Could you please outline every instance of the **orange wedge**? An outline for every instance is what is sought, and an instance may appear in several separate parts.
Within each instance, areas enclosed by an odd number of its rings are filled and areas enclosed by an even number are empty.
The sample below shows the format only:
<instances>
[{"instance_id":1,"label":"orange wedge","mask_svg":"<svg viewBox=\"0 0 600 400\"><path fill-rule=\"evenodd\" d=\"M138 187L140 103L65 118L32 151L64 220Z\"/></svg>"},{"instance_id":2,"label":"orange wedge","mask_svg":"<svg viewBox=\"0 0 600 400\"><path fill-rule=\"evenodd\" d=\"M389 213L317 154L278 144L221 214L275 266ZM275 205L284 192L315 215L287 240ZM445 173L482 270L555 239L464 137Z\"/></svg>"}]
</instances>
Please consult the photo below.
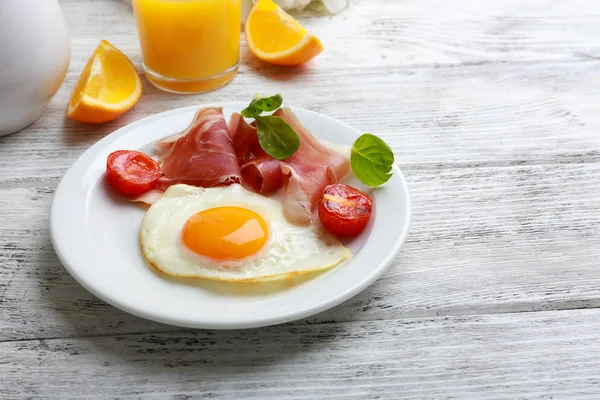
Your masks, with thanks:
<instances>
[{"instance_id":1,"label":"orange wedge","mask_svg":"<svg viewBox=\"0 0 600 400\"><path fill-rule=\"evenodd\" d=\"M102 40L87 63L72 93L67 110L67 116L74 120L90 123L101 123L115 119L131 109L137 102L141 96L142 88L141 80L136 69L129 59L122 52L106 41Z\"/></svg>"},{"instance_id":2,"label":"orange wedge","mask_svg":"<svg viewBox=\"0 0 600 400\"><path fill-rule=\"evenodd\" d=\"M245 23L245 37L250 51L258 58L266 62L278 65L292 66L305 63L317 55L324 49L319 39L311 34L301 25L271 0L258 0L254 5Z\"/></svg>"}]
</instances>

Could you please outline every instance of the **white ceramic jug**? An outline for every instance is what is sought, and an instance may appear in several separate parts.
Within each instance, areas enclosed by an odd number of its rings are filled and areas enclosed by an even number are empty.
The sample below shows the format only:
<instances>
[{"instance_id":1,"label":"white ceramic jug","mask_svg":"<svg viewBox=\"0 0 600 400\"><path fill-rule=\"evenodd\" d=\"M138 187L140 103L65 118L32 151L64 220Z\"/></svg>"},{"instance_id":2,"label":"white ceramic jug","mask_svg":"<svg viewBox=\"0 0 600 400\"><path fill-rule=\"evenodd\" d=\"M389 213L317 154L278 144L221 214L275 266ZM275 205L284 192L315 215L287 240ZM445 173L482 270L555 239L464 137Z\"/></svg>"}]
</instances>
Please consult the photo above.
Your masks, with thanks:
<instances>
[{"instance_id":1,"label":"white ceramic jug","mask_svg":"<svg viewBox=\"0 0 600 400\"><path fill-rule=\"evenodd\" d=\"M57 0L0 0L0 137L18 131L32 123L41 116L50 100L62 84L68 69L70 58L70 44L63 16Z\"/></svg>"}]
</instances>

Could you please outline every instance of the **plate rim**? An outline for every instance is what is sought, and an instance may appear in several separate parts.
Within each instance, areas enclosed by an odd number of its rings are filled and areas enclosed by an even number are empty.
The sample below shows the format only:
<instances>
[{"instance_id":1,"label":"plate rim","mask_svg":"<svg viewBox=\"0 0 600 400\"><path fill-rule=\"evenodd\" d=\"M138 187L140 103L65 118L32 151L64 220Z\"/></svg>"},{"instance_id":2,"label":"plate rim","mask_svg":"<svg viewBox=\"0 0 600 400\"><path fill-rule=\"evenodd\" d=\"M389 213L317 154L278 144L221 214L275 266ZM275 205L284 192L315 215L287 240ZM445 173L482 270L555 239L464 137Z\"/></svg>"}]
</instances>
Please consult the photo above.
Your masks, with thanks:
<instances>
[{"instance_id":1,"label":"plate rim","mask_svg":"<svg viewBox=\"0 0 600 400\"><path fill-rule=\"evenodd\" d=\"M374 269L360 281L331 296L327 300L309 307L275 317L266 317L245 322L209 323L201 321L190 322L155 314L150 311L132 307L102 292L87 282L67 260L66 256L57 244L55 228L58 222L53 216L57 215L58 206L57 195L67 183L69 175L74 173L85 160L114 141L132 131L137 127L173 115L192 112L204 107L244 108L247 103L237 102L208 103L177 108L153 114L125 125L113 131L87 148L69 167L60 180L53 194L49 212L49 230L52 246L60 262L67 271L82 287L95 296L110 305L129 314L152 321L179 327L202 329L227 330L236 329L246 329L264 327L286 323L309 317L335 307L359 294L371 285L385 273L398 256L407 239L412 223L412 200L408 184L405 177L397 163L392 166L393 173L399 177L406 205L404 216L405 222L395 241L394 246L377 268ZM340 120L321 113L300 107L291 106L291 110L300 110L321 118L330 119L355 131L359 130Z\"/></svg>"}]
</instances>

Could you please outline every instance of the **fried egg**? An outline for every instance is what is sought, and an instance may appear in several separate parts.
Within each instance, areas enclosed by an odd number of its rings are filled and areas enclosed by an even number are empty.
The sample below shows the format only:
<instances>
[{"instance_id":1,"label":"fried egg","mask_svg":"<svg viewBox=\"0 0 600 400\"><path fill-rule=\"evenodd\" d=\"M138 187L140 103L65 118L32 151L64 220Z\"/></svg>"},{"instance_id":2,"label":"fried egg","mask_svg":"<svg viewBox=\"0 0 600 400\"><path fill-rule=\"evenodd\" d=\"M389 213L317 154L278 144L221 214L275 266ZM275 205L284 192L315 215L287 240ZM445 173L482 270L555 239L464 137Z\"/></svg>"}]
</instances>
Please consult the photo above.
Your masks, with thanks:
<instances>
[{"instance_id":1,"label":"fried egg","mask_svg":"<svg viewBox=\"0 0 600 400\"><path fill-rule=\"evenodd\" d=\"M180 184L169 187L160 199L149 208L141 224L140 238L143 255L152 266L166 274L180 277L201 278L224 281L263 281L290 278L300 274L332 268L350 257L350 251L339 242L336 237L326 231L317 223L303 227L288 223L284 216L282 202L251 192L236 184L224 187L202 188Z\"/></svg>"}]
</instances>

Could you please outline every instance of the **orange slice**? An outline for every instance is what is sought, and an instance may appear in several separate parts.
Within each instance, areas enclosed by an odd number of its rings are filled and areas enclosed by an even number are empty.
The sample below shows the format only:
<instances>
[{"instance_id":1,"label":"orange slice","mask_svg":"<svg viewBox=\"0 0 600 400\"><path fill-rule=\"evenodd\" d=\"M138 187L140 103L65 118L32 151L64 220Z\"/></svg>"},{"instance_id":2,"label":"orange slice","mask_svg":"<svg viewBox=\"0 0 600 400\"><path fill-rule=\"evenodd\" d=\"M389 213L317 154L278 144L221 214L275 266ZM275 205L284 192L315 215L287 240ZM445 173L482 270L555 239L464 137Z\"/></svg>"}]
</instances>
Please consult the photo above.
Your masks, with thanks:
<instances>
[{"instance_id":1,"label":"orange slice","mask_svg":"<svg viewBox=\"0 0 600 400\"><path fill-rule=\"evenodd\" d=\"M131 109L137 102L141 95L142 88L141 80L136 69L129 59L122 52L106 41L102 40L87 63L72 93L67 110L67 116L74 120L90 123L101 123L115 119Z\"/></svg>"},{"instance_id":2,"label":"orange slice","mask_svg":"<svg viewBox=\"0 0 600 400\"><path fill-rule=\"evenodd\" d=\"M258 0L254 5L245 23L245 36L249 48L256 57L264 61L272 64L289 66L302 64L313 58L322 51L323 47L319 39L311 34L301 25L271 0Z\"/></svg>"}]
</instances>

